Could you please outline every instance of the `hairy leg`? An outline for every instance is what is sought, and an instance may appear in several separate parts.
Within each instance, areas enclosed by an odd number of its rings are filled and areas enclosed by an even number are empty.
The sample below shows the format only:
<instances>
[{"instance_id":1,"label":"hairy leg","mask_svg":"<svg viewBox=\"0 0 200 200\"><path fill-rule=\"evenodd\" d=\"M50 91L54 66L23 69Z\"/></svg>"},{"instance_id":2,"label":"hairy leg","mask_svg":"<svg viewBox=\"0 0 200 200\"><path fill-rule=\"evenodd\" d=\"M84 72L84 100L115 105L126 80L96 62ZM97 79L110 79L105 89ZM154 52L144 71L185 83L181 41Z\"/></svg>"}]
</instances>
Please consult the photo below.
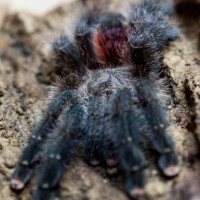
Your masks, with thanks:
<instances>
[{"instance_id":1,"label":"hairy leg","mask_svg":"<svg viewBox=\"0 0 200 200\"><path fill-rule=\"evenodd\" d=\"M156 96L156 94L152 85L151 82L143 78L142 77L136 87L137 92L141 103L141 115L143 116L144 126L144 133L147 137L150 148L156 152L157 152L158 156L159 156L158 165L164 175L169 176L169 177L174 176L178 174L180 169L179 167L179 163L178 158L174 151L174 144L172 139L166 130L168 125L167 119L166 118L166 114L160 104Z\"/></svg>"},{"instance_id":2,"label":"hairy leg","mask_svg":"<svg viewBox=\"0 0 200 200\"><path fill-rule=\"evenodd\" d=\"M126 173L126 185L125 185L127 193L133 198L137 198L143 194L143 190L145 179L144 171L146 167L147 163L143 151L142 153L141 144L144 138L142 136L141 129L141 125L139 120L138 109L141 109L137 106L138 104L138 98L136 93L134 93L129 89L123 88L114 95L112 103L110 104L111 114L106 133L112 137L114 144L116 144L119 158L118 158L120 163L124 169Z\"/></svg>"},{"instance_id":3,"label":"hairy leg","mask_svg":"<svg viewBox=\"0 0 200 200\"><path fill-rule=\"evenodd\" d=\"M149 11L147 12L154 13L155 13L159 11L163 13L164 14L162 15L169 16L173 13L174 9L172 1L166 0L144 0L143 6Z\"/></svg>"},{"instance_id":4,"label":"hairy leg","mask_svg":"<svg viewBox=\"0 0 200 200\"><path fill-rule=\"evenodd\" d=\"M78 51L75 46L69 39L67 36L62 36L58 38L57 38L52 45L54 54L54 61L56 65L56 72L59 77L58 81L56 82L56 86L58 90L63 91L61 90L71 89L75 89L79 87L86 79L88 72L87 74L87 69L85 65L83 64Z\"/></svg>"},{"instance_id":5,"label":"hairy leg","mask_svg":"<svg viewBox=\"0 0 200 200\"><path fill-rule=\"evenodd\" d=\"M162 7L159 3L152 5L151 1L147 0L145 3L132 9L129 21L130 25L129 32L129 46L130 58L132 62L140 66L140 68L149 66L147 67L153 68L155 63L160 63L162 59L163 55L162 51L164 47L177 38L179 34L177 29L169 23L169 18L165 16L163 12ZM153 8L154 12L151 12Z\"/></svg>"},{"instance_id":6,"label":"hairy leg","mask_svg":"<svg viewBox=\"0 0 200 200\"><path fill-rule=\"evenodd\" d=\"M75 33L75 38L76 44L78 48L79 52L79 54L83 62L89 69L94 68L94 69L98 67L97 64L96 58L93 50L92 41L92 36L94 31L97 27L99 17L99 13L92 11L88 11L81 19L77 24L76 26Z\"/></svg>"},{"instance_id":7,"label":"hairy leg","mask_svg":"<svg viewBox=\"0 0 200 200\"><path fill-rule=\"evenodd\" d=\"M156 3L157 0L152 0L154 1L147 0L145 3L133 9L132 13L130 17L131 29L136 32L134 33L143 33L147 32L150 34L152 34L155 39L157 43L158 47L162 49L165 45L169 44L170 41L175 40L178 36L178 31L175 27L171 25L168 16L167 18L165 14L163 11L163 5L164 5L168 4L164 1L158 1L161 3ZM140 29L140 32L137 31Z\"/></svg>"},{"instance_id":8,"label":"hairy leg","mask_svg":"<svg viewBox=\"0 0 200 200\"><path fill-rule=\"evenodd\" d=\"M55 58L54 59L57 67L57 71L60 71L61 75L67 75L75 73L80 76L81 76L85 75L86 71L86 68L82 62L81 58L80 58L77 50L74 45L69 39L67 36L61 36L55 40L53 44L52 43Z\"/></svg>"},{"instance_id":9,"label":"hairy leg","mask_svg":"<svg viewBox=\"0 0 200 200\"><path fill-rule=\"evenodd\" d=\"M23 188L30 178L32 173L32 168L34 164L40 160L41 156L41 152L44 142L49 138L57 124L58 117L59 117L63 110L65 110L78 103L78 97L71 91L63 91L55 96L49 106L45 114L42 119L33 131L32 135L30 136L29 143L25 149L24 149L22 154L19 160L18 166L16 168L11 178L11 187L14 189L19 190Z\"/></svg>"},{"instance_id":10,"label":"hairy leg","mask_svg":"<svg viewBox=\"0 0 200 200\"><path fill-rule=\"evenodd\" d=\"M78 103L80 99L76 94L77 92L76 88L85 80L85 75L87 74L87 70L80 58L78 52L72 42L68 38L67 36L62 36L57 38L52 45L54 56L53 60L56 65L57 74L59 75L59 80L61 80L57 82L57 92L54 96L45 114L41 120L33 131L32 135L29 140L29 144L24 150L19 160L19 163L13 174L11 178L11 187L14 189L19 190L23 188L30 178L32 173L32 168L34 164L40 160L41 156L41 150L45 141L51 134L54 129L57 125L58 119L61 113L65 110L70 109L70 107Z\"/></svg>"},{"instance_id":11,"label":"hairy leg","mask_svg":"<svg viewBox=\"0 0 200 200\"><path fill-rule=\"evenodd\" d=\"M48 145L46 146L46 150L44 153L44 160L41 164L40 168L38 172L38 187L33 197L34 200L45 200L54 199L55 191L56 193L56 188L64 172L66 166L70 161L72 159L73 155L77 149L77 147L80 142L84 137L84 131L83 131L85 123L85 110L83 106L78 104L71 108L67 113L63 113L59 127L55 132L53 137L49 141Z\"/></svg>"},{"instance_id":12,"label":"hairy leg","mask_svg":"<svg viewBox=\"0 0 200 200\"><path fill-rule=\"evenodd\" d=\"M103 162L102 144L103 142L103 133L105 130L105 124L104 126L105 121L104 117L105 107L105 98L101 96L94 96L89 99L88 112L86 130L85 150L88 161L91 165L97 165Z\"/></svg>"}]
</instances>

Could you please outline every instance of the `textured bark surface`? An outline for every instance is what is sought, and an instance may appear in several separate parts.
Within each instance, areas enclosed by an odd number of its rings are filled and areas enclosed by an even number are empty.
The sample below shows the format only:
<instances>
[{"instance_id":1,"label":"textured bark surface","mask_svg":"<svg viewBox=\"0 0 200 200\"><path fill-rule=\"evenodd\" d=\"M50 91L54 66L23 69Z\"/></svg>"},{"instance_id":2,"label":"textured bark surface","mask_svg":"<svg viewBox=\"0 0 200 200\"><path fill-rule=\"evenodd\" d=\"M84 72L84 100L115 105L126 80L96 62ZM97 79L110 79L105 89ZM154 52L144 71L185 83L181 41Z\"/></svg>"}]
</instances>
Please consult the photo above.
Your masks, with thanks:
<instances>
[{"instance_id":1,"label":"textured bark surface","mask_svg":"<svg viewBox=\"0 0 200 200\"><path fill-rule=\"evenodd\" d=\"M45 101L48 91L47 87L54 78L53 67L48 59L50 54L49 43L64 30L72 34L75 21L81 16L85 9L84 5L79 1L74 1L55 10L42 18L34 17L26 13L19 13L11 15L1 16L0 22L1 28L0 34L1 38L0 43L0 199L12 200L19 199L26 200L30 199L30 191L34 189L35 178L21 193L17 194L11 191L9 187L9 178L16 164L23 146L27 143L27 139L35 122L39 120L41 113L46 107ZM169 70L169 76L174 92L174 103L169 106L170 125L169 130L173 137L176 143L176 148L182 160L182 169L180 175L173 179L167 180L162 177L153 165L149 170L149 178L145 190L145 195L144 199L161 200L175 199L178 200L196 200L200 199L200 192L199 188L200 182L200 101L200 47L200 1L177 1L175 17L177 23L180 28L180 38L171 44L165 51L165 56L164 61ZM83 161L76 159L70 165L67 169L64 177L60 184L61 199L79 200L83 199L100 200L129 200L123 191L123 182L121 177L117 168L112 169L94 168L88 167ZM127 7L121 5L120 0L109 0L109 5L107 9L124 11Z\"/></svg>"}]
</instances>

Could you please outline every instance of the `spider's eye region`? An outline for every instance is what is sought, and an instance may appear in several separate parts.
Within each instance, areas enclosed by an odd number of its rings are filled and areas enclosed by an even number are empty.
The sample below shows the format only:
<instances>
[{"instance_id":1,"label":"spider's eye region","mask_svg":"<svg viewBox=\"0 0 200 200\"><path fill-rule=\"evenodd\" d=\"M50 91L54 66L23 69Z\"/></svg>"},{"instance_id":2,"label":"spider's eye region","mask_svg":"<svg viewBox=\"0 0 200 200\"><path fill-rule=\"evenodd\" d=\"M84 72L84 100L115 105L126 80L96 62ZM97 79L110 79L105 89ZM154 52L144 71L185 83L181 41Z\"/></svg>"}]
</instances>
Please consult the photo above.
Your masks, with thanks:
<instances>
[{"instance_id":1,"label":"spider's eye region","mask_svg":"<svg viewBox=\"0 0 200 200\"><path fill-rule=\"evenodd\" d=\"M123 63L124 53L125 49L128 39L126 29L122 27L114 27L104 30L97 30L94 34L92 40L95 55L99 63L105 65L117 66Z\"/></svg>"}]
</instances>

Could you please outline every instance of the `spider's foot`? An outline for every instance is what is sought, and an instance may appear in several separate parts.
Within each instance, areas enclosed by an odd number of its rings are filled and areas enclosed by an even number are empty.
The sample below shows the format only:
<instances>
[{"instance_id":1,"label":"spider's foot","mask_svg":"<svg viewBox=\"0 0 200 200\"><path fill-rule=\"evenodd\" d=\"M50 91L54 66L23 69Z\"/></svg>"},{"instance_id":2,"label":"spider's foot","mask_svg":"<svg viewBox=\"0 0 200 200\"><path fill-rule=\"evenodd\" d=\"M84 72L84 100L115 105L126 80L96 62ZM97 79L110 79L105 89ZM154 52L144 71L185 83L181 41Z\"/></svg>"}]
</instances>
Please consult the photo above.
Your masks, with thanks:
<instances>
[{"instance_id":1,"label":"spider's foot","mask_svg":"<svg viewBox=\"0 0 200 200\"><path fill-rule=\"evenodd\" d=\"M103 150L103 155L104 161L108 167L114 167L118 164L120 159L118 155L119 153L117 148L113 142L108 140L106 143L105 141L103 148L102 146ZM105 137L104 140L106 141L106 135L103 136Z\"/></svg>"},{"instance_id":2,"label":"spider's foot","mask_svg":"<svg viewBox=\"0 0 200 200\"><path fill-rule=\"evenodd\" d=\"M117 165L118 164L118 160L114 159L108 159L106 162L109 167L113 167Z\"/></svg>"},{"instance_id":3,"label":"spider's foot","mask_svg":"<svg viewBox=\"0 0 200 200\"><path fill-rule=\"evenodd\" d=\"M129 192L130 197L133 199L137 199L144 195L144 190L142 188L138 188L136 187L134 188L130 191Z\"/></svg>"},{"instance_id":4,"label":"spider's foot","mask_svg":"<svg viewBox=\"0 0 200 200\"><path fill-rule=\"evenodd\" d=\"M93 166L97 166L101 164L101 161L100 161L96 159L93 159L89 161L89 164Z\"/></svg>"},{"instance_id":5,"label":"spider's foot","mask_svg":"<svg viewBox=\"0 0 200 200\"><path fill-rule=\"evenodd\" d=\"M11 188L15 190L19 190L23 189L25 185L24 184L24 183L20 181L20 180L16 178L17 179L12 179L10 184Z\"/></svg>"},{"instance_id":6,"label":"spider's foot","mask_svg":"<svg viewBox=\"0 0 200 200\"><path fill-rule=\"evenodd\" d=\"M132 199L138 199L142 196L144 195L144 179L145 181L144 173L141 171L136 172L138 173L131 172L128 174L126 182L126 187L125 185L127 193Z\"/></svg>"},{"instance_id":7,"label":"spider's foot","mask_svg":"<svg viewBox=\"0 0 200 200\"><path fill-rule=\"evenodd\" d=\"M91 147L91 145L88 149L87 143L85 150L86 154L86 158L89 165L93 166L97 166L101 165L102 161L101 156L97 149L98 149L96 144L96 147Z\"/></svg>"},{"instance_id":8,"label":"spider's foot","mask_svg":"<svg viewBox=\"0 0 200 200\"><path fill-rule=\"evenodd\" d=\"M22 190L31 177L32 173L32 169L29 168L29 167L21 165L19 165L15 170L11 178L10 185L10 187L14 190Z\"/></svg>"},{"instance_id":9,"label":"spider's foot","mask_svg":"<svg viewBox=\"0 0 200 200\"><path fill-rule=\"evenodd\" d=\"M169 166L165 168L163 172L165 176L169 177L173 177L178 175L180 171L180 166L176 165L169 165Z\"/></svg>"},{"instance_id":10,"label":"spider's foot","mask_svg":"<svg viewBox=\"0 0 200 200\"><path fill-rule=\"evenodd\" d=\"M177 176L179 173L181 169L177 155L174 153L168 153L163 155L162 155L158 161L158 165L162 172L165 176L170 178L171 177Z\"/></svg>"}]
</instances>

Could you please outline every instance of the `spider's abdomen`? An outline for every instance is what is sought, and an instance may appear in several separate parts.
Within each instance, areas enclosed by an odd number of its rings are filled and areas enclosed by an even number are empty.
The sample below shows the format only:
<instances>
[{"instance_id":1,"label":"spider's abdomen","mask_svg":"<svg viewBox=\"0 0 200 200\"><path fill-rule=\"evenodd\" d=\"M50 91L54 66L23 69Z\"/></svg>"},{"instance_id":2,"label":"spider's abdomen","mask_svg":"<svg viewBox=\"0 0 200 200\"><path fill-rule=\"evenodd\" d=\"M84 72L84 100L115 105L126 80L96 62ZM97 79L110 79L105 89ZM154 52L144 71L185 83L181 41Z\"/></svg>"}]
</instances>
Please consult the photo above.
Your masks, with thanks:
<instances>
[{"instance_id":1,"label":"spider's abdomen","mask_svg":"<svg viewBox=\"0 0 200 200\"><path fill-rule=\"evenodd\" d=\"M100 22L99 26L94 32L92 38L92 44L94 49L94 53L96 57L97 62L107 67L113 67L121 65L124 63L125 51L128 39L128 35L125 24L125 19L122 15L115 13L111 13L104 16L100 17Z\"/></svg>"},{"instance_id":2,"label":"spider's abdomen","mask_svg":"<svg viewBox=\"0 0 200 200\"><path fill-rule=\"evenodd\" d=\"M126 30L123 28L113 28L103 31L101 30L94 34L93 38L93 42L95 54L98 62L104 65L118 65L123 63L124 52L128 38L127 37Z\"/></svg>"}]
</instances>

